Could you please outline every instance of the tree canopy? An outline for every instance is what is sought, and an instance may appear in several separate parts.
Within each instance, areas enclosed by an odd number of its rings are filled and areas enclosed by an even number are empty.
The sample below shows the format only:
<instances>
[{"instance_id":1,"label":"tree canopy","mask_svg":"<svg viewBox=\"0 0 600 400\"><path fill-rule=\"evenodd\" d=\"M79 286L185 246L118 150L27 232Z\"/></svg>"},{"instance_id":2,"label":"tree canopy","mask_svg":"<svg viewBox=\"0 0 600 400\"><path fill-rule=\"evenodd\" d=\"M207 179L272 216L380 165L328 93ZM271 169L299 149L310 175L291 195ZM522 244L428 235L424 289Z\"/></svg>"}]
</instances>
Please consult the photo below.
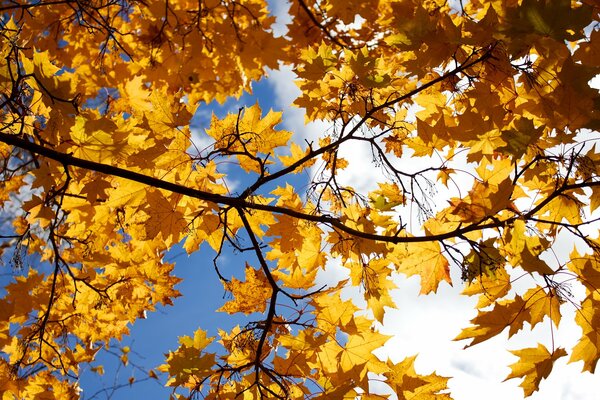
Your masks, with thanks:
<instances>
[{"instance_id":1,"label":"tree canopy","mask_svg":"<svg viewBox=\"0 0 600 400\"><path fill-rule=\"evenodd\" d=\"M558 340L512 351L518 359L507 378L521 378L525 396L531 395L551 372L554 361L564 356L593 374L600 356L600 217L599 92L589 84L600 72L600 6L596 0L291 0L286 34L274 35L274 17L265 0L2 0L0 47L0 200L2 207L1 247L7 276L0 300L0 392L4 399L76 399L80 394L77 377L81 365L93 363L99 350L126 336L135 320L178 297L177 279L164 255L177 244L191 254L205 244L215 250L215 263L200 267L218 276L229 295L219 311L241 315L245 322L212 338L200 326L149 373L174 389L172 398L242 399L410 399L449 398L446 376L417 374L412 356L396 363L373 354L390 338L377 330L395 303L391 294L398 274L419 276L423 296L449 283L478 298L477 314L457 337L470 347L508 330L509 336L542 324L551 332L559 323L579 325L582 335L574 347L564 347ZM306 111L306 121L321 121L328 126L317 138L302 138L281 128L281 112L262 110L260 102L218 119L215 115L201 135L208 148L195 147L189 120L200 110L252 90L252 85L274 69L292 68L301 94L293 104ZM364 193L338 180L341 171L357 163L381 171L377 189ZM317 285L318 275L334 262L348 271L345 278ZM219 254L237 250L247 260L224 274ZM343 158L343 149L362 145L373 156L368 159ZM231 173L243 176L243 187L230 191L226 181ZM292 185L300 172L312 178L303 188ZM560 321L565 308L576 309L574 321ZM356 286L362 299L348 298L342 290ZM461 270L462 282L452 282L450 270Z\"/></svg>"}]
</instances>

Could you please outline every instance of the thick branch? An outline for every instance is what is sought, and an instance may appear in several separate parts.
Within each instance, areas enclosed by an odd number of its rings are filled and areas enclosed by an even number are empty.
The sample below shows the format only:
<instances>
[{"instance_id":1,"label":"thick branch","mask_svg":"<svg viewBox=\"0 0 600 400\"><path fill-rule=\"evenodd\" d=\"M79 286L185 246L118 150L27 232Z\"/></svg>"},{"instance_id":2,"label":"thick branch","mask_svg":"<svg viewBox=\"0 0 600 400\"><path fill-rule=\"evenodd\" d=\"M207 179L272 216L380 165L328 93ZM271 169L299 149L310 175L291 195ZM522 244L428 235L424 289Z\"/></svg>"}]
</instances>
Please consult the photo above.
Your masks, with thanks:
<instances>
[{"instance_id":1,"label":"thick branch","mask_svg":"<svg viewBox=\"0 0 600 400\"><path fill-rule=\"evenodd\" d=\"M73 166L97 172L130 180L157 188L206 201L241 209L251 209L286 215L299 219L327 225L353 236L376 241L392 243L400 243L438 241L456 237L474 231L501 227L523 216L519 215L503 220L490 220L486 219L442 234L425 236L402 236L396 235L390 236L374 234L360 231L347 226L340 219L331 216L310 214L283 207L257 203L238 197L225 196L188 187L156 178L136 172L114 166L83 159L37 144L10 134L0 132L0 141L61 163L66 166ZM600 186L600 181L563 185L552 193L539 205L533 210L538 210L554 198L565 193L579 188ZM528 212L524 217L531 217Z\"/></svg>"}]
</instances>

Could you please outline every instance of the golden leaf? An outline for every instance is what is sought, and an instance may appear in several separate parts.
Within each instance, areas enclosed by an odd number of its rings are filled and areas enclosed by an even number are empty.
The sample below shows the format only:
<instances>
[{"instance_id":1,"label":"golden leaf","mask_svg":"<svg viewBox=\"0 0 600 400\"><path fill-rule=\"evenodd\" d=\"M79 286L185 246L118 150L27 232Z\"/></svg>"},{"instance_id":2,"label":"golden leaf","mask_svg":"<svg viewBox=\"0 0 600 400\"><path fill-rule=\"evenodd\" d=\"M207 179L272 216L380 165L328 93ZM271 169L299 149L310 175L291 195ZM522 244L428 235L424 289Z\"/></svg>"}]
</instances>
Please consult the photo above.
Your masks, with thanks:
<instances>
[{"instance_id":1,"label":"golden leaf","mask_svg":"<svg viewBox=\"0 0 600 400\"><path fill-rule=\"evenodd\" d=\"M567 355L566 351L561 348L557 348L551 354L544 345L538 344L538 348L528 348L520 350L511 351L515 356L519 357L519 361L510 366L512 371L505 380L524 377L525 378L520 385L523 389L524 393L526 397L530 396L533 392L538 390L541 380L547 378L552 369L554 362L559 358Z\"/></svg>"},{"instance_id":2,"label":"golden leaf","mask_svg":"<svg viewBox=\"0 0 600 400\"><path fill-rule=\"evenodd\" d=\"M472 341L464 347L469 347L489 339L501 333L504 329L509 328L509 337L513 335L523 327L523 323L529 319L529 314L526 308L527 304L519 295L512 300L497 301L494 307L491 311L480 311L476 317L470 321L476 326L465 328L454 340L472 339Z\"/></svg>"},{"instance_id":3,"label":"golden leaf","mask_svg":"<svg viewBox=\"0 0 600 400\"><path fill-rule=\"evenodd\" d=\"M435 242L421 242L419 243L413 243L401 244L396 246L393 261L396 265L396 270L409 276L416 275L420 275L421 279L421 294L426 294L436 291L440 282L445 281L450 284L452 284L449 271L449 264L446 258L442 254L441 249L439 244Z\"/></svg>"},{"instance_id":4,"label":"golden leaf","mask_svg":"<svg viewBox=\"0 0 600 400\"><path fill-rule=\"evenodd\" d=\"M226 289L231 292L234 298L226 303L216 311L222 311L231 314L239 312L247 314L258 312L264 312L266 308L268 299L272 296L272 288L267 278L261 270L257 270L246 264L245 272L246 274L246 279L243 283L235 278L225 284Z\"/></svg>"}]
</instances>

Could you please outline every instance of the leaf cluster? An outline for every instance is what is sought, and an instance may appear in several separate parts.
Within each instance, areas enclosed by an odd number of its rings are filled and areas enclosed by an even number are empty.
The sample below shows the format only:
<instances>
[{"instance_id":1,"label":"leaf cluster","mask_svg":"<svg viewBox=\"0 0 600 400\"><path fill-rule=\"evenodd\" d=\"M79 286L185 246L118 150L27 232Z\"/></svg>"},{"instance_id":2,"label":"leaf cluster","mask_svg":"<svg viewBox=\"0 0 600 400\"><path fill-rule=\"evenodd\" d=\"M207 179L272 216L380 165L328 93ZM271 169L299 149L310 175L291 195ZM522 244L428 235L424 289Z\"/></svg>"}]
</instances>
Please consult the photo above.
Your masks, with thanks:
<instances>
[{"instance_id":1,"label":"leaf cluster","mask_svg":"<svg viewBox=\"0 0 600 400\"><path fill-rule=\"evenodd\" d=\"M212 267L230 296L219 311L242 315L246 322L210 338L202 327L166 356L165 364L145 373L173 388L172 399L198 395L208 399L386 399L450 398L445 376L417 373L412 356L396 362L376 356L389 338L378 331L389 309L397 307L392 296L399 275L420 276L421 294L435 293L441 285L464 285L463 295L478 297L477 315L456 339L476 344L508 331L509 336L544 323L552 334L566 306L576 309L574 323L583 329L578 343L570 350L553 343L512 351L519 358L507 379L521 378L526 397L538 389L557 359L567 355L593 373L600 357L600 240L598 236L600 181L598 142L600 93L588 83L600 73L600 7L594 0L473 0L466 2L395 0L292 0L289 12L291 19L284 37L273 34L274 19L265 0L133 1L117 0L13 1L1 1L0 48L0 203L2 210L0 252L13 266L0 297L0 394L6 399L75 399L81 395L77 378L86 364L101 375L96 356L126 336L132 323L179 296L173 264L164 257L178 243L190 254L207 244L216 254ZM262 110L258 103L218 119L215 115L203 133L191 132L191 117L214 101L222 102L252 88L252 84L282 65L293 69L301 93L293 104L305 110L307 122L321 121L330 128L303 143L281 127L282 113ZM344 173L353 168L376 170L376 184L345 183ZM232 249L246 258L231 277L224 273L219 256ZM226 183L233 170L244 176L243 187L233 194ZM290 185L292 173L311 177L306 192ZM333 263L343 268L345 276L324 282L321 278ZM359 147L372 156L367 161L346 155ZM121 363L129 364L128 349L122 348ZM566 240L574 249L560 258ZM581 288L582 296L574 296L570 285ZM199 149L197 134L208 147Z\"/></svg>"}]
</instances>

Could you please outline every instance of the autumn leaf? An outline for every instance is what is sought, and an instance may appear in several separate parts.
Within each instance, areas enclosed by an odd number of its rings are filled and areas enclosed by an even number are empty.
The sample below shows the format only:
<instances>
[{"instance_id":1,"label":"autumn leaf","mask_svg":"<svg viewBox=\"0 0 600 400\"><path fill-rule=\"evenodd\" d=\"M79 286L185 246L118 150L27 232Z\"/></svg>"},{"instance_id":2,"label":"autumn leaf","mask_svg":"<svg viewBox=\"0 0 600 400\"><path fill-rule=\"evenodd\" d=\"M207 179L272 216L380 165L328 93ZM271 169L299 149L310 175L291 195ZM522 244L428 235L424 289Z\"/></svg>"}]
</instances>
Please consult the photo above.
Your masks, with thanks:
<instances>
[{"instance_id":1,"label":"autumn leaf","mask_svg":"<svg viewBox=\"0 0 600 400\"><path fill-rule=\"evenodd\" d=\"M585 298L581 305L581 309L577 311L575 318L576 323L582 328L582 335L577 343L573 348L569 362L583 361L583 371L588 371L594 374L600 355L600 334L596 327L600 317L598 311L599 301L597 292L594 292Z\"/></svg>"},{"instance_id":2,"label":"autumn leaf","mask_svg":"<svg viewBox=\"0 0 600 400\"><path fill-rule=\"evenodd\" d=\"M536 142L543 133L543 127L535 127L532 120L524 118L515 120L512 122L509 129L501 131L502 139L506 144L498 149L499 151L507 153L518 159L522 156L530 145Z\"/></svg>"},{"instance_id":3,"label":"autumn leaf","mask_svg":"<svg viewBox=\"0 0 600 400\"><path fill-rule=\"evenodd\" d=\"M471 250L464 259L463 274L463 280L470 281L478 277L483 281L482 277L494 277L497 275L501 275L506 272L501 268L505 262L498 249L494 247L495 239L489 239L484 241L476 248Z\"/></svg>"},{"instance_id":4,"label":"autumn leaf","mask_svg":"<svg viewBox=\"0 0 600 400\"><path fill-rule=\"evenodd\" d=\"M174 352L169 352L167 359L167 363L158 367L159 371L168 372L169 376L171 377L167 383L168 386L179 386L195 380L193 379L202 380L202 377L210 374L215 362L215 358L214 354L207 353L203 354L205 347L211 343L213 339L206 336L206 332L200 329L194 333L194 337L184 336L179 339L180 347ZM154 378L157 374L149 375Z\"/></svg>"},{"instance_id":5,"label":"autumn leaf","mask_svg":"<svg viewBox=\"0 0 600 400\"><path fill-rule=\"evenodd\" d=\"M335 330L349 324L358 308L349 300L342 300L339 293L332 295L328 293L325 293L319 296L315 296L314 301L314 305L318 312L317 322L318 322L320 328L325 332L335 332Z\"/></svg>"},{"instance_id":6,"label":"autumn leaf","mask_svg":"<svg viewBox=\"0 0 600 400\"><path fill-rule=\"evenodd\" d=\"M309 80L314 79L319 79L333 66L336 61L336 57L334 56L331 48L324 43L322 43L317 48L311 47L303 52L302 57L306 62L301 72L302 76Z\"/></svg>"},{"instance_id":7,"label":"autumn leaf","mask_svg":"<svg viewBox=\"0 0 600 400\"><path fill-rule=\"evenodd\" d=\"M584 254L583 255L578 252L575 247L570 254L570 262L567 267L576 274L578 280L586 287L588 294L597 291L600 287L600 263L596 257Z\"/></svg>"},{"instance_id":8,"label":"autumn leaf","mask_svg":"<svg viewBox=\"0 0 600 400\"><path fill-rule=\"evenodd\" d=\"M231 314L239 312L247 314L257 312L264 312L267 305L267 300L271 297L272 289L266 277L262 271L254 269L250 265L246 265L245 271L246 275L246 280L242 282L234 278L224 286L231 292L233 299L225 303L218 311L222 311Z\"/></svg>"},{"instance_id":9,"label":"autumn leaf","mask_svg":"<svg viewBox=\"0 0 600 400\"><path fill-rule=\"evenodd\" d=\"M450 284L452 283L449 272L449 264L445 257L441 254L441 249L438 243L432 242L424 242L422 243L411 243L397 246L395 256L396 270L409 276L416 275L420 275L421 279L421 294L426 294L436 291L440 282L445 281Z\"/></svg>"},{"instance_id":10,"label":"autumn leaf","mask_svg":"<svg viewBox=\"0 0 600 400\"><path fill-rule=\"evenodd\" d=\"M296 143L292 141L290 148L291 156L279 156L279 159L285 167L289 167L302 159L306 157L310 154L310 148L304 149L304 150ZM303 164L301 168L306 168L314 165L315 161L314 158ZM302 170L299 168L294 169L293 173L298 173Z\"/></svg>"},{"instance_id":11,"label":"autumn leaf","mask_svg":"<svg viewBox=\"0 0 600 400\"><path fill-rule=\"evenodd\" d=\"M566 0L561 0L548 4L531 0L525 0L519 13L516 9L509 14L509 19L513 32L526 33L533 32L548 36L560 41L569 39L572 40L581 37L582 31L586 20L588 20L591 9L585 5L575 8ZM558 15L562 16L560 19Z\"/></svg>"},{"instance_id":12,"label":"autumn leaf","mask_svg":"<svg viewBox=\"0 0 600 400\"><path fill-rule=\"evenodd\" d=\"M389 211L393 210L397 206L405 204L405 198L400 189L397 185L387 184L380 184L379 190L375 191L370 194L370 201L374 208L380 211Z\"/></svg>"},{"instance_id":13,"label":"autumn leaf","mask_svg":"<svg viewBox=\"0 0 600 400\"><path fill-rule=\"evenodd\" d=\"M275 130L275 126L281 122L281 112L269 111L266 116L262 117L262 110L257 103L250 107L240 110L238 114L229 114L223 121L212 115L211 127L205 132L216 140L214 147L237 155L241 167L248 171L260 171L260 165L256 157L261 155L272 156L276 148L287 145L291 132L280 130ZM265 162L269 161L267 156Z\"/></svg>"},{"instance_id":14,"label":"autumn leaf","mask_svg":"<svg viewBox=\"0 0 600 400\"><path fill-rule=\"evenodd\" d=\"M521 266L524 270L531 273L536 272L542 274L553 274L554 272L547 264L547 263L538 257L547 247L550 244L543 238L528 235L525 221L520 220L516 220L513 225L512 229L507 230L506 239L506 243L503 248L512 264Z\"/></svg>"},{"instance_id":15,"label":"autumn leaf","mask_svg":"<svg viewBox=\"0 0 600 400\"><path fill-rule=\"evenodd\" d=\"M210 211L207 212L195 217L192 221L190 231L184 243L184 248L188 254L190 254L199 249L200 244L206 242L213 250L218 251L221 247L223 238L222 223L221 218Z\"/></svg>"},{"instance_id":16,"label":"autumn leaf","mask_svg":"<svg viewBox=\"0 0 600 400\"><path fill-rule=\"evenodd\" d=\"M382 347L389 338L390 337L371 330L370 330L350 335L340 354L340 366L343 372L347 372L357 367L361 368L365 364L369 362L376 362L377 358L371 353L376 349ZM364 368L361 370L367 372Z\"/></svg>"},{"instance_id":17,"label":"autumn leaf","mask_svg":"<svg viewBox=\"0 0 600 400\"><path fill-rule=\"evenodd\" d=\"M472 339L473 340L464 347L469 347L489 339L499 334L507 328L509 328L509 337L521 330L525 321L529 320L529 314L527 310L527 303L518 294L514 299L497 301L494 307L491 311L479 311L478 315L470 321L474 326L463 329L462 331L454 340Z\"/></svg>"},{"instance_id":18,"label":"autumn leaf","mask_svg":"<svg viewBox=\"0 0 600 400\"><path fill-rule=\"evenodd\" d=\"M528 290L523 297L527 304L527 308L530 315L529 321L532 328L533 328L547 316L554 322L555 326L558 326L561 319L561 315L560 308L561 300L555 289L550 289L549 292L540 287L536 287Z\"/></svg>"},{"instance_id":19,"label":"autumn leaf","mask_svg":"<svg viewBox=\"0 0 600 400\"><path fill-rule=\"evenodd\" d=\"M567 355L566 351L561 348L557 348L551 354L544 345L538 344L538 348L528 348L520 350L511 351L515 356L519 357L519 361L511 365L511 372L505 380L524 377L525 378L520 385L523 389L525 397L530 396L535 391L539 390L539 385L542 379L547 378L552 370L554 362L559 358Z\"/></svg>"},{"instance_id":20,"label":"autumn leaf","mask_svg":"<svg viewBox=\"0 0 600 400\"><path fill-rule=\"evenodd\" d=\"M423 400L430 399L450 399L451 397L446 393L439 393L446 390L448 379L435 374L425 375L420 375L416 373L414 366L416 356L405 358L402 362L394 363L388 361L389 371L383 374L386 378L386 382L392 389L399 399L412 399L416 400L419 399Z\"/></svg>"},{"instance_id":21,"label":"autumn leaf","mask_svg":"<svg viewBox=\"0 0 600 400\"><path fill-rule=\"evenodd\" d=\"M476 308L481 309L491 305L508 294L512 286L510 277L504 268L493 269L489 274L479 274L471 281L466 285L461 294L472 296L475 295L479 295L479 299Z\"/></svg>"}]
</instances>

